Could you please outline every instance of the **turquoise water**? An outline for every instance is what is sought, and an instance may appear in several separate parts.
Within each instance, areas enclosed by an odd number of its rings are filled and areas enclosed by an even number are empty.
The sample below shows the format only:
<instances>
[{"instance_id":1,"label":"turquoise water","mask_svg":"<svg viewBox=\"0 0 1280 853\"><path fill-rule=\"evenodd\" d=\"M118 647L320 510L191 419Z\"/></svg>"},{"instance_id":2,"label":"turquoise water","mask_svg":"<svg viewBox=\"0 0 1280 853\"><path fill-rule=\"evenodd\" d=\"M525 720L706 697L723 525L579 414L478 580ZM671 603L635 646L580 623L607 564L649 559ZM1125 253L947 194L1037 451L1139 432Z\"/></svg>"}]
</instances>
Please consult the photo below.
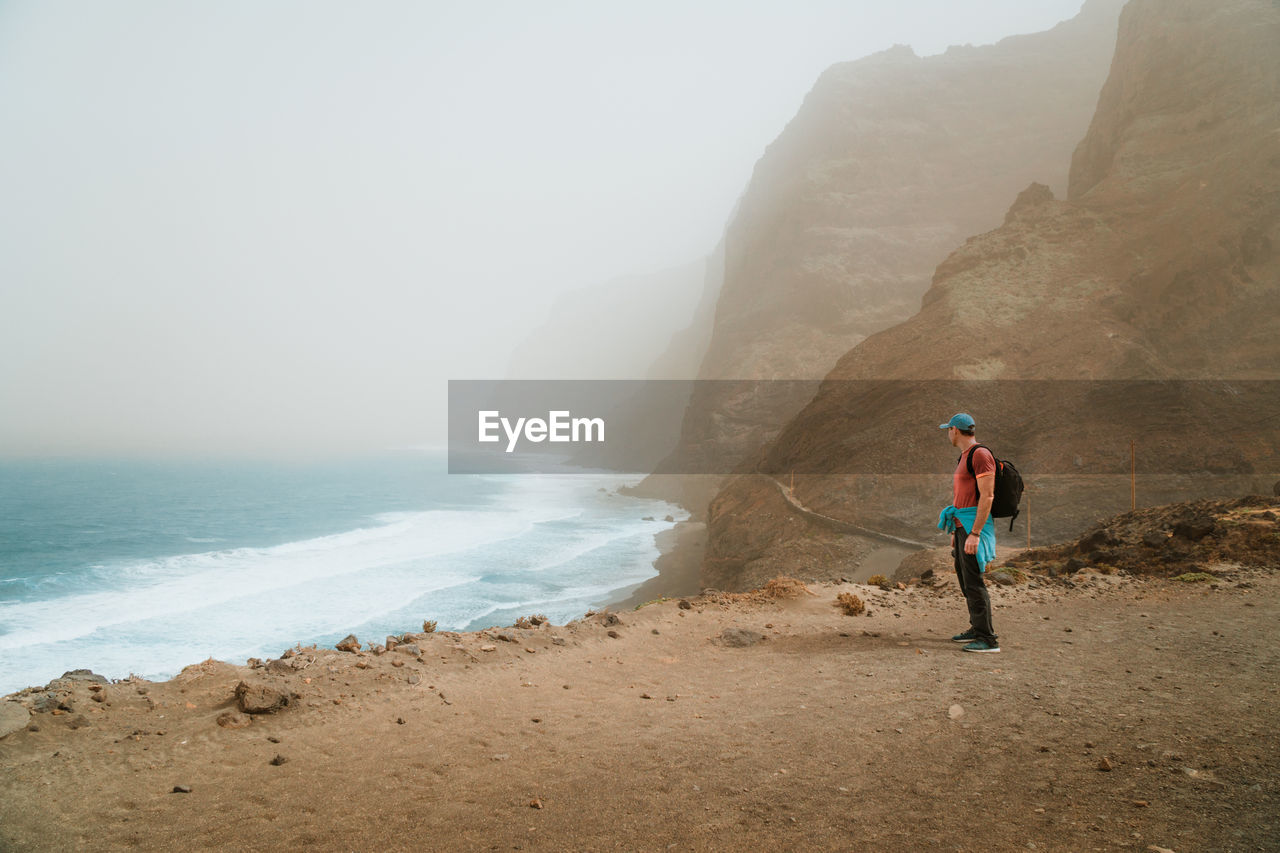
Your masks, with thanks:
<instances>
[{"instance_id":1,"label":"turquoise water","mask_svg":"<svg viewBox=\"0 0 1280 853\"><path fill-rule=\"evenodd\" d=\"M295 643L331 644L352 631L365 640L419 628L424 619L436 620L441 629L468 630L511 623L520 614L543 613L558 623L574 618L653 575L654 535L672 524L655 519L685 515L672 504L617 495L618 486L636 483L641 476L599 472L559 475L449 476L442 455L408 452L320 463L122 460L28 460L0 462L0 693L44 683L69 669L86 667L109 677L165 678L208 656L239 663L251 656L274 656Z\"/></svg>"}]
</instances>

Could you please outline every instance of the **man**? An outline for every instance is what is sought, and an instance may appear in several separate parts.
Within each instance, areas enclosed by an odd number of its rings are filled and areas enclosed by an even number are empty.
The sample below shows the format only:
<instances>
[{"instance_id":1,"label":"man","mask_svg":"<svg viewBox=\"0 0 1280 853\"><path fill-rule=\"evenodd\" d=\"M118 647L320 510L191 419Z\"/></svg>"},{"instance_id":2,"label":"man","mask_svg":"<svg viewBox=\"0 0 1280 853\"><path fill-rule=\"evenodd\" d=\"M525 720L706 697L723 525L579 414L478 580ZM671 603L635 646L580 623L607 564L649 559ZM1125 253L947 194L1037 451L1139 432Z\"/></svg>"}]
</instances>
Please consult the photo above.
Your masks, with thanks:
<instances>
[{"instance_id":1,"label":"man","mask_svg":"<svg viewBox=\"0 0 1280 853\"><path fill-rule=\"evenodd\" d=\"M961 590L965 596L971 628L953 637L953 641L965 643L964 652L987 653L1000 652L998 639L993 629L990 597L983 579L986 564L995 558L995 534L990 512L994 495L996 462L990 451L977 445L975 420L967 413L957 413L939 428L947 430L951 444L962 451L953 475L953 503L941 511L938 527L952 533L954 564ZM971 457L973 474L968 468Z\"/></svg>"}]
</instances>

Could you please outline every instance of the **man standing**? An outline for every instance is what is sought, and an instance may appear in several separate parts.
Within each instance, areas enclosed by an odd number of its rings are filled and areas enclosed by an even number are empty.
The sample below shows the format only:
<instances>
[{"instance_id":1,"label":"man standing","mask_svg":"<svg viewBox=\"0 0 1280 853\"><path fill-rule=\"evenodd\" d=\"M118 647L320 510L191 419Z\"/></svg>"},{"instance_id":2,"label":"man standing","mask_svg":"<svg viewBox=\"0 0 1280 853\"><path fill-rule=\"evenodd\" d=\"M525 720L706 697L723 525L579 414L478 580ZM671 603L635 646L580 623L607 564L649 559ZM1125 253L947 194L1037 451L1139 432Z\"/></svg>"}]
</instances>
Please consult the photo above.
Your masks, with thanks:
<instances>
[{"instance_id":1,"label":"man standing","mask_svg":"<svg viewBox=\"0 0 1280 853\"><path fill-rule=\"evenodd\" d=\"M953 641L966 643L963 651L983 653L999 652L1000 648L992 624L990 597L983 579L986 564L995 558L995 534L990 512L994 495L996 461L988 449L979 445L975 437L975 421L968 413L957 413L939 428L947 430L951 444L962 451L953 475L953 503L941 511L938 528L952 532L954 563L961 590L965 596L971 628L953 637Z\"/></svg>"}]
</instances>

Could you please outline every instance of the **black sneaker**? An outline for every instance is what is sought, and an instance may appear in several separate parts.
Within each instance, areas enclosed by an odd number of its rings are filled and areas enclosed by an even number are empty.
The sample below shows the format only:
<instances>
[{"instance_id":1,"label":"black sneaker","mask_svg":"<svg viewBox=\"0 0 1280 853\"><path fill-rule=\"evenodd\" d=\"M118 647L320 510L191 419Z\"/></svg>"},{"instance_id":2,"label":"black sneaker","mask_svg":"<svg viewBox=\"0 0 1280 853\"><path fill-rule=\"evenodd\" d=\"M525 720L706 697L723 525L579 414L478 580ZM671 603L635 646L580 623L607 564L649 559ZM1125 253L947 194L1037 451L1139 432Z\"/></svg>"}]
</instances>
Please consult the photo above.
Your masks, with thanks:
<instances>
[{"instance_id":1,"label":"black sneaker","mask_svg":"<svg viewBox=\"0 0 1280 853\"><path fill-rule=\"evenodd\" d=\"M997 642L979 639L964 646L962 650L966 652L985 653L999 653L1001 650Z\"/></svg>"},{"instance_id":2,"label":"black sneaker","mask_svg":"<svg viewBox=\"0 0 1280 853\"><path fill-rule=\"evenodd\" d=\"M978 636L973 629L969 629L959 634L955 635L950 639L954 642L961 643L967 643L978 639Z\"/></svg>"}]
</instances>

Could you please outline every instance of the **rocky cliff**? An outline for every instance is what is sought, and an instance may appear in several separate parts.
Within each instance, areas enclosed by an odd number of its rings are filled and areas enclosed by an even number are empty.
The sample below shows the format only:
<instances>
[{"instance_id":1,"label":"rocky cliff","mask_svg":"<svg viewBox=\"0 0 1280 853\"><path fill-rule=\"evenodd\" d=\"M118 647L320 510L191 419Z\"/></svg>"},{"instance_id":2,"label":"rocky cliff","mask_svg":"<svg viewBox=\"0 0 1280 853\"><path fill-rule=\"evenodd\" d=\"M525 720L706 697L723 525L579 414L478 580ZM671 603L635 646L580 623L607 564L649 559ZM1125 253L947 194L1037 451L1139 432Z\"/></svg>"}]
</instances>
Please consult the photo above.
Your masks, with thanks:
<instances>
[{"instance_id":1,"label":"rocky cliff","mask_svg":"<svg viewBox=\"0 0 1280 853\"><path fill-rule=\"evenodd\" d=\"M696 262L647 274L626 276L561 295L550 308L548 317L514 348L507 369L508 378L525 380L691 378L695 375L710 338L709 313L703 303L717 295L722 277L722 261L717 255ZM655 342L671 341L663 351Z\"/></svg>"},{"instance_id":2,"label":"rocky cliff","mask_svg":"<svg viewBox=\"0 0 1280 853\"><path fill-rule=\"evenodd\" d=\"M1017 196L1001 227L968 240L939 265L918 315L867 339L842 357L813 400L753 462L776 479L800 469L795 498L821 514L924 538L949 492L946 472L956 457L935 426L955 409L974 409L980 437L1040 474L1038 531L1047 536L1069 535L1101 514L1129 507L1129 442L1141 448L1144 498L1163 488L1186 500L1226 488L1271 489L1280 415L1266 381L1280 378L1280 45L1280 5L1266 0L1131 0L1121 17L1115 56L1092 121L1072 158L1066 199L1057 201L1047 187L1033 186ZM750 584L775 567L818 577L832 568L812 559L816 542L832 545L834 536L788 512L768 475L732 480L711 504L704 583L729 588ZM849 465L868 449L892 445L940 474L888 476L873 461ZM1243 386L1191 380L1265 380L1248 386L1250 405L1231 409ZM1224 453L1205 454L1201 445L1227 432L1235 437ZM1173 421L1162 426L1152 413L1169 412ZM1235 474L1229 485L1209 475ZM1120 380L1159 380L1137 387Z\"/></svg>"},{"instance_id":3,"label":"rocky cliff","mask_svg":"<svg viewBox=\"0 0 1280 853\"><path fill-rule=\"evenodd\" d=\"M1120 0L1089 0L1078 16L1046 32L1007 38L995 45L952 47L945 54L921 58L903 45L824 72L795 117L762 156L726 235L725 274L710 345L698 376L705 379L821 379L850 347L916 312L936 265L967 237L998 226L1012 195L1036 178L1064 191L1070 153L1088 124L1114 48ZM668 469L679 470L711 444L743 456L753 452L813 396L781 384L775 393L734 394L718 388L696 396L685 418L683 443Z\"/></svg>"}]
</instances>

